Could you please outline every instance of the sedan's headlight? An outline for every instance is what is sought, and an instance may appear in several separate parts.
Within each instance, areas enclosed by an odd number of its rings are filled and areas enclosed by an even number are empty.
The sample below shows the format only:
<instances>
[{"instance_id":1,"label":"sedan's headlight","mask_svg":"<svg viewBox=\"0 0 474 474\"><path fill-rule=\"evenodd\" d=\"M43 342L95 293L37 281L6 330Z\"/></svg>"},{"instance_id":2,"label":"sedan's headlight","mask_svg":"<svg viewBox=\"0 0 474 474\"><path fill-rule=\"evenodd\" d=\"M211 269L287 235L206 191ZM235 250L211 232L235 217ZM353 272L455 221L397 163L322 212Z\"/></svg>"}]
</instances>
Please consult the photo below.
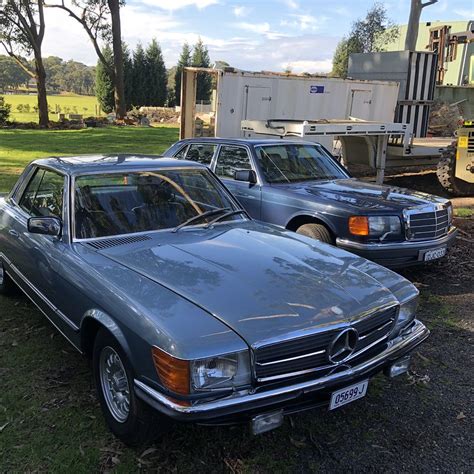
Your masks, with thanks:
<instances>
[{"instance_id":1,"label":"sedan's headlight","mask_svg":"<svg viewBox=\"0 0 474 474\"><path fill-rule=\"evenodd\" d=\"M399 333L401 329L407 326L410 322L414 320L416 311L418 304L418 296L417 296L407 301L402 303L401 303L396 323L392 332L392 335L395 336Z\"/></svg>"},{"instance_id":2,"label":"sedan's headlight","mask_svg":"<svg viewBox=\"0 0 474 474\"><path fill-rule=\"evenodd\" d=\"M165 387L174 392L183 395L188 395L200 391L242 387L250 384L251 380L249 352L244 351L201 359L193 360L186 360L175 357L156 347L152 347L152 355L154 364L161 381Z\"/></svg>"},{"instance_id":3,"label":"sedan's headlight","mask_svg":"<svg viewBox=\"0 0 474 474\"><path fill-rule=\"evenodd\" d=\"M191 366L192 387L196 390L205 390L236 387L246 385L250 383L250 368L248 351L192 361Z\"/></svg>"},{"instance_id":4,"label":"sedan's headlight","mask_svg":"<svg viewBox=\"0 0 474 474\"><path fill-rule=\"evenodd\" d=\"M450 201L447 206L448 224L449 225L453 224L452 223L453 217L453 209L452 204Z\"/></svg>"},{"instance_id":5,"label":"sedan's headlight","mask_svg":"<svg viewBox=\"0 0 474 474\"><path fill-rule=\"evenodd\" d=\"M353 235L381 237L388 234L395 235L401 234L401 222L399 216L353 216L349 218L349 230Z\"/></svg>"}]
</instances>

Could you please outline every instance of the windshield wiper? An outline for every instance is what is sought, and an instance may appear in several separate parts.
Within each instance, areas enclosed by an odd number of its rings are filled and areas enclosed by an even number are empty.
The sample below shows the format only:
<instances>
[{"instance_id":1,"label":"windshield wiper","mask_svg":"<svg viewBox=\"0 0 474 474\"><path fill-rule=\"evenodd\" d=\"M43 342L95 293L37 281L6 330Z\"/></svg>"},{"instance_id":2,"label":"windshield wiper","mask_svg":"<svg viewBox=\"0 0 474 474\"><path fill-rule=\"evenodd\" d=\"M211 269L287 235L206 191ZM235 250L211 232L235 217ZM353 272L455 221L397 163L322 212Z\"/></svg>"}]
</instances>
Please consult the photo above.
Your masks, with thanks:
<instances>
[{"instance_id":1,"label":"windshield wiper","mask_svg":"<svg viewBox=\"0 0 474 474\"><path fill-rule=\"evenodd\" d=\"M188 219L174 228L171 232L175 233L179 231L180 229L204 218L210 216L217 214L219 214L223 212L230 211L230 208L226 207L228 208L220 208L212 210L207 211L201 214L196 215Z\"/></svg>"},{"instance_id":2,"label":"windshield wiper","mask_svg":"<svg viewBox=\"0 0 474 474\"><path fill-rule=\"evenodd\" d=\"M217 217L203 227L206 229L213 225L213 224L233 215L240 214L244 214L248 215L246 211L242 209L237 209L239 210L235 210L227 212Z\"/></svg>"}]
</instances>

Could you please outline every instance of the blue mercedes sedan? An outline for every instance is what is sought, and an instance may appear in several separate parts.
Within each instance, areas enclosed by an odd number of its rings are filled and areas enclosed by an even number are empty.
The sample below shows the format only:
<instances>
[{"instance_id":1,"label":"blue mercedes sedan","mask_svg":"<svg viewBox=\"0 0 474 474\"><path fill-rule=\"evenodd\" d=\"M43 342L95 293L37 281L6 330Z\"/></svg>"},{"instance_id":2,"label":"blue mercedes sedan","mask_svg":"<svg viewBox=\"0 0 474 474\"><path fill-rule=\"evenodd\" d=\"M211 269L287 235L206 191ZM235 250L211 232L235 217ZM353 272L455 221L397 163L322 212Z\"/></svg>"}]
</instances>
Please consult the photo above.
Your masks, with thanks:
<instances>
[{"instance_id":1,"label":"blue mercedes sedan","mask_svg":"<svg viewBox=\"0 0 474 474\"><path fill-rule=\"evenodd\" d=\"M392 377L407 371L412 350L428 337L429 331L415 316L419 291L408 281L386 268L342 250L280 228L254 221L208 168L197 163L149 156L88 156L37 160L27 167L8 196L0 201L0 294L7 294L17 285L76 349L91 359L98 397L109 428L124 442L135 445L163 431L168 419L218 424L247 420L255 434L280 426L286 414L322 405L334 410L365 396L372 376L381 371Z\"/></svg>"},{"instance_id":2,"label":"blue mercedes sedan","mask_svg":"<svg viewBox=\"0 0 474 474\"><path fill-rule=\"evenodd\" d=\"M389 267L397 267L422 263L442 258L455 240L457 230L452 224L452 207L448 200L428 194L395 187L378 185L351 178L346 170L320 145L310 142L284 140L250 139L195 138L179 141L165 152L165 156L196 161L210 167L240 202L253 218L275 224L284 228L340 247Z\"/></svg>"}]
</instances>

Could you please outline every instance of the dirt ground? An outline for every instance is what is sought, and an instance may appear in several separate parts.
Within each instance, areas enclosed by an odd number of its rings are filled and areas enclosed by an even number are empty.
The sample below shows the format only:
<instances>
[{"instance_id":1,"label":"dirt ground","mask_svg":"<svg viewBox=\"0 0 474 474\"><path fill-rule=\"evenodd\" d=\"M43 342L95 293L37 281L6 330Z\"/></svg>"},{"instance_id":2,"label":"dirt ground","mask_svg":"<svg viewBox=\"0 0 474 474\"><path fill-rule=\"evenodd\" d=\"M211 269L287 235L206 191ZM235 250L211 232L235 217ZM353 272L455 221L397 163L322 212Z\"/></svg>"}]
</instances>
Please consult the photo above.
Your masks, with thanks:
<instances>
[{"instance_id":1,"label":"dirt ground","mask_svg":"<svg viewBox=\"0 0 474 474\"><path fill-rule=\"evenodd\" d=\"M247 426L213 428L189 425L178 425L158 442L136 449L129 449L113 438L105 427L96 399L87 362L70 348L67 344L24 297L0 298L0 472L69 470L73 472L134 472L142 470L149 472L368 472L474 472L473 388L474 372L474 222L472 218L456 218L455 223L460 229L459 237L446 258L423 267L400 272L418 287L421 293L418 317L431 329L431 336L415 353L409 375L390 380L381 375L370 381L367 397L333 412L319 409L288 417L281 428L257 437L251 437ZM399 184L417 188L419 181L407 184L407 178Z\"/></svg>"}]
</instances>

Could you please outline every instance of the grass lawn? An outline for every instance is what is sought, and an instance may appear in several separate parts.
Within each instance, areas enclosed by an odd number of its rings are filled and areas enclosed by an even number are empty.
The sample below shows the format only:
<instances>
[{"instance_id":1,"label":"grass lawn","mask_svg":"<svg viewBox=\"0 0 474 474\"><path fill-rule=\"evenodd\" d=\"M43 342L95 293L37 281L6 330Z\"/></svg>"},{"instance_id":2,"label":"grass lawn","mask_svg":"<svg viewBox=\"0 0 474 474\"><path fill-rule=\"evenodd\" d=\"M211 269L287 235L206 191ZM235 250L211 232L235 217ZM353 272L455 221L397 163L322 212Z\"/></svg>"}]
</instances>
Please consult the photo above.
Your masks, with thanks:
<instances>
[{"instance_id":1,"label":"grass lawn","mask_svg":"<svg viewBox=\"0 0 474 474\"><path fill-rule=\"evenodd\" d=\"M55 112L59 106L62 113L77 113L85 116L98 115L98 103L95 96L67 95L51 95L47 97L49 106ZM37 98L36 94L31 95L21 94L4 95L5 101L12 105L11 114L11 119L20 122L38 122L38 113L33 111L33 107L37 105ZM28 104L30 107L30 112L20 112L16 109L19 104ZM56 113L50 113L50 120L56 120ZM69 108L69 112L65 109Z\"/></svg>"},{"instance_id":2,"label":"grass lawn","mask_svg":"<svg viewBox=\"0 0 474 474\"><path fill-rule=\"evenodd\" d=\"M136 128L132 127L103 127L105 128L74 130L0 130L0 193L9 191L20 173L28 162L38 158L54 155L69 155L99 153L110 153L127 152L159 154L166 150L171 144L179 138L179 129L175 127Z\"/></svg>"}]
</instances>

